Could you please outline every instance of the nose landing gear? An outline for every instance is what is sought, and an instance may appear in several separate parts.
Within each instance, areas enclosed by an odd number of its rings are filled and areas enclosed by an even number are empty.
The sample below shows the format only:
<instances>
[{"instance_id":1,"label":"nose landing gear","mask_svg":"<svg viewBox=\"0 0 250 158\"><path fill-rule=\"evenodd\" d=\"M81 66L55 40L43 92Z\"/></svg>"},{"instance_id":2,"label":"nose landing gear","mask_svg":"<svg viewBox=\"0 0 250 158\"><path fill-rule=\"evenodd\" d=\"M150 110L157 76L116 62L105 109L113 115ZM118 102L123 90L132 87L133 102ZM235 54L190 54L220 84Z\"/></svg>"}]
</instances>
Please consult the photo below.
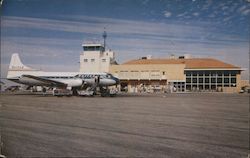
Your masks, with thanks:
<instances>
[{"instance_id":1,"label":"nose landing gear","mask_svg":"<svg viewBox=\"0 0 250 158\"><path fill-rule=\"evenodd\" d=\"M107 87L100 87L100 92L102 97L112 97L116 96L117 93L118 92L112 89L110 89Z\"/></svg>"}]
</instances>

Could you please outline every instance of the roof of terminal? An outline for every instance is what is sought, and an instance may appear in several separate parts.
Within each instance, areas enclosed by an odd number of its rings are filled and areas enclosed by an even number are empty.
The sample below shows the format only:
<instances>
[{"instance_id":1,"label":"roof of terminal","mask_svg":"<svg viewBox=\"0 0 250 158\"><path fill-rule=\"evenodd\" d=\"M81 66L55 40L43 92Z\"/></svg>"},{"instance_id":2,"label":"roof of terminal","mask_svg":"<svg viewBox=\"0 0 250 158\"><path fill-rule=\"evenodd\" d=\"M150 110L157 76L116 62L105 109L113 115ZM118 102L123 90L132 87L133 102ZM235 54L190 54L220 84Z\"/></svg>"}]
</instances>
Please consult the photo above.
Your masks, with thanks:
<instances>
[{"instance_id":1,"label":"roof of terminal","mask_svg":"<svg viewBox=\"0 0 250 158\"><path fill-rule=\"evenodd\" d=\"M123 63L124 65L128 65L147 64L184 64L186 65L185 69L213 69L217 68L234 69L239 69L240 67L235 66L218 60L210 58L193 58L189 59L141 59L133 60Z\"/></svg>"}]
</instances>

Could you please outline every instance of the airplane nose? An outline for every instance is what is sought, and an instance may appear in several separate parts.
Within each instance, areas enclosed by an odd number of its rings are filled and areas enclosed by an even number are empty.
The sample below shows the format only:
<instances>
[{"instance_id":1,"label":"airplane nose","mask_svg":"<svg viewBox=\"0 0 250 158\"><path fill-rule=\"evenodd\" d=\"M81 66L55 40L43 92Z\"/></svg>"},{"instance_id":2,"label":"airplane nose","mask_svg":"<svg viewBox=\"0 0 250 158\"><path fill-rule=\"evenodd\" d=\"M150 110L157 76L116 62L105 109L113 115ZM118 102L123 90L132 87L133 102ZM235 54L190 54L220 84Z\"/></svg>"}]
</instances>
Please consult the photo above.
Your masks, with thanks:
<instances>
[{"instance_id":1,"label":"airplane nose","mask_svg":"<svg viewBox=\"0 0 250 158\"><path fill-rule=\"evenodd\" d=\"M120 83L120 80L118 78L114 78L116 82L116 85Z\"/></svg>"}]
</instances>

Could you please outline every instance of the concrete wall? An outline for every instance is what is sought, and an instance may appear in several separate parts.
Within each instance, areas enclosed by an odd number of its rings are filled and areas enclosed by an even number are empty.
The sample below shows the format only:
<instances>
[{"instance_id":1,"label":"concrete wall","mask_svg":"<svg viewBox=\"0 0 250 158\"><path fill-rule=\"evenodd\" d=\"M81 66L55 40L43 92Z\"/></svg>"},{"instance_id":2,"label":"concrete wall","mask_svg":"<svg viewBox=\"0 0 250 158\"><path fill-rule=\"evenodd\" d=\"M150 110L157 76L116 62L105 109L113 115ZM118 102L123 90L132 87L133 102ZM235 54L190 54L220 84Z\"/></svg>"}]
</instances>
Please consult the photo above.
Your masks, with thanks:
<instances>
[{"instance_id":1,"label":"concrete wall","mask_svg":"<svg viewBox=\"0 0 250 158\"><path fill-rule=\"evenodd\" d=\"M241 80L239 84L241 88L242 87L250 86L249 80Z\"/></svg>"},{"instance_id":2,"label":"concrete wall","mask_svg":"<svg viewBox=\"0 0 250 158\"><path fill-rule=\"evenodd\" d=\"M100 63L100 52L98 51L94 51L90 52L85 52L80 55L80 72L98 72L100 65L99 67ZM86 58L87 62L84 61ZM95 61L90 61L93 59Z\"/></svg>"},{"instance_id":3,"label":"concrete wall","mask_svg":"<svg viewBox=\"0 0 250 158\"><path fill-rule=\"evenodd\" d=\"M111 64L111 60L115 59L114 58L114 52L110 51L100 52L102 51L84 51L80 56L80 72L109 72L110 70L109 71ZM85 59L89 60L86 62L83 60ZM95 61L90 61L93 60Z\"/></svg>"},{"instance_id":4,"label":"concrete wall","mask_svg":"<svg viewBox=\"0 0 250 158\"><path fill-rule=\"evenodd\" d=\"M167 64L148 64L146 65L112 65L110 68L110 72L115 76L122 80L124 79L127 80L185 80L185 76L184 72L185 64L171 64L165 65Z\"/></svg>"},{"instance_id":5,"label":"concrete wall","mask_svg":"<svg viewBox=\"0 0 250 158\"><path fill-rule=\"evenodd\" d=\"M241 74L237 74L236 77L236 82L237 80L236 85L236 90L233 90L233 92L236 91L236 92L240 92L241 88ZM233 88L233 87L232 86L232 88Z\"/></svg>"},{"instance_id":6,"label":"concrete wall","mask_svg":"<svg viewBox=\"0 0 250 158\"><path fill-rule=\"evenodd\" d=\"M223 87L223 92L226 93L238 93L239 91L237 87Z\"/></svg>"}]
</instances>

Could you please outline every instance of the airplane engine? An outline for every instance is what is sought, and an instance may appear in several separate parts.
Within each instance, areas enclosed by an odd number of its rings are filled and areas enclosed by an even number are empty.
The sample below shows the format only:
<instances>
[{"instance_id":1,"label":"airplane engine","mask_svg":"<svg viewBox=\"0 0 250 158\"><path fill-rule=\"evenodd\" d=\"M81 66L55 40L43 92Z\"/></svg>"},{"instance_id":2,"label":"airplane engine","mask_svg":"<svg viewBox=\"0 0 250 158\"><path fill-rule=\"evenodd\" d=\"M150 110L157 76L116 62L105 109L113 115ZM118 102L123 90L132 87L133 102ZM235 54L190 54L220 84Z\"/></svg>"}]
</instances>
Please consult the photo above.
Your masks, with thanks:
<instances>
[{"instance_id":1,"label":"airplane engine","mask_svg":"<svg viewBox=\"0 0 250 158\"><path fill-rule=\"evenodd\" d=\"M82 79L73 79L75 80L71 80L68 84L69 87L79 87L83 85L84 83Z\"/></svg>"}]
</instances>

